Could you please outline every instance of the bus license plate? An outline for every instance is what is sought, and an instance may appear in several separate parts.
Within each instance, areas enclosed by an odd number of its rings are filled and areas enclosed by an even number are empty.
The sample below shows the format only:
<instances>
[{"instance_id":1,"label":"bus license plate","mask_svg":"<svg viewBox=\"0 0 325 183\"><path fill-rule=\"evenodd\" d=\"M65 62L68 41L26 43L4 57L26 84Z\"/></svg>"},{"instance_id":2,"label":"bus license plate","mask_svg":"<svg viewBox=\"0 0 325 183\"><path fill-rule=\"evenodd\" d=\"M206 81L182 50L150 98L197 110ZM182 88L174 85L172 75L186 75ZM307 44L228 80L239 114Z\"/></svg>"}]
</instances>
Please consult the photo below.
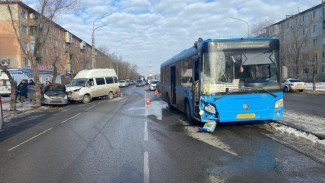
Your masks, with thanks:
<instances>
[{"instance_id":1,"label":"bus license plate","mask_svg":"<svg viewBox=\"0 0 325 183\"><path fill-rule=\"evenodd\" d=\"M255 118L255 113L251 113L249 114L237 114L237 118L241 119L244 118Z\"/></svg>"}]
</instances>

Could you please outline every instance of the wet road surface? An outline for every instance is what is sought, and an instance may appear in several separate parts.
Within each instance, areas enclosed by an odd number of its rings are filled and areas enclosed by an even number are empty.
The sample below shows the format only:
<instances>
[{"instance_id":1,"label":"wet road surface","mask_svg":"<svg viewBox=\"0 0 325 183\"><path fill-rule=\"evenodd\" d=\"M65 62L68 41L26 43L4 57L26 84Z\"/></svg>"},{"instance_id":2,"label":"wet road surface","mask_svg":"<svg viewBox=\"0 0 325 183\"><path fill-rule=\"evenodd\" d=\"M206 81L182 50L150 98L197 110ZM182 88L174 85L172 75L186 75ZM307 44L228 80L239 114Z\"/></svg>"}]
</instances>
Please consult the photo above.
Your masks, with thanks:
<instances>
[{"instance_id":1,"label":"wet road surface","mask_svg":"<svg viewBox=\"0 0 325 183\"><path fill-rule=\"evenodd\" d=\"M310 95L298 92L291 92L287 93L284 93L284 106L285 110L293 110L311 114L323 117L325 117L325 96L324 94Z\"/></svg>"},{"instance_id":2,"label":"wet road surface","mask_svg":"<svg viewBox=\"0 0 325 183\"><path fill-rule=\"evenodd\" d=\"M166 104L162 102L159 96L154 96L154 92L145 91L143 87L131 87L122 89L125 98L109 100L97 100L87 104L75 104L64 107L50 107L50 110L40 112L15 118L14 121L23 121L26 125L22 128L16 127L0 138L0 182L325 182L325 166L304 155L289 148L271 139L272 133L263 129L259 123L241 124L230 124L218 126L214 133L200 133L197 126L186 123L184 115L177 111L171 111L166 108ZM146 95L150 97L150 107L145 106Z\"/></svg>"}]
</instances>

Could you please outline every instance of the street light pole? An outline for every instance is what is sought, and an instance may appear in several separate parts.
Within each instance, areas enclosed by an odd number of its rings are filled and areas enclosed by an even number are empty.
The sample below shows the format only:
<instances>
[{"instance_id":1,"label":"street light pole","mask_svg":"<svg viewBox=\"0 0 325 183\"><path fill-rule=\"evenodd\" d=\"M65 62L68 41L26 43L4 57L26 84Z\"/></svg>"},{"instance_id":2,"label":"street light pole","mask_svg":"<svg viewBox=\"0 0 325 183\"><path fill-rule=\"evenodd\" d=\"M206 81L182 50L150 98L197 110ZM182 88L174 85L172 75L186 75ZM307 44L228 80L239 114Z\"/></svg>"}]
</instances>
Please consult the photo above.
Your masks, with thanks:
<instances>
[{"instance_id":1,"label":"street light pole","mask_svg":"<svg viewBox=\"0 0 325 183\"><path fill-rule=\"evenodd\" d=\"M246 23L248 28L247 33L247 37L249 37L249 23L247 21L240 19L232 17L230 17L230 18L241 21Z\"/></svg>"},{"instance_id":2,"label":"street light pole","mask_svg":"<svg viewBox=\"0 0 325 183\"><path fill-rule=\"evenodd\" d=\"M95 30L105 26L108 26L106 25L99 26L95 28L95 26L94 25L96 20L106 17L111 15L112 14L107 14L107 15L97 18L93 21L93 25L92 38L92 60L91 58L92 64L92 68L93 70L96 66L94 65L96 65L95 52L95 45L94 34Z\"/></svg>"}]
</instances>

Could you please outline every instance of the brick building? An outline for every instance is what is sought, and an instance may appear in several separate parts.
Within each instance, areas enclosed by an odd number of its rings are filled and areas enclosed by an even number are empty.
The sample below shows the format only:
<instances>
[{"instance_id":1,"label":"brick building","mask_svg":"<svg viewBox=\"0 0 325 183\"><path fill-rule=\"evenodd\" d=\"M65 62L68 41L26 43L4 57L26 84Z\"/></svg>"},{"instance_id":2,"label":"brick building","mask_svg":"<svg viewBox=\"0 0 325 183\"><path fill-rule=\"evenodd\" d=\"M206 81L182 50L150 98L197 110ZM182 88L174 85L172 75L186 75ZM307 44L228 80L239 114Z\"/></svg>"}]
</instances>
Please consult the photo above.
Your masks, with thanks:
<instances>
[{"instance_id":1,"label":"brick building","mask_svg":"<svg viewBox=\"0 0 325 183\"><path fill-rule=\"evenodd\" d=\"M40 63L38 67L40 76L40 82L43 83L47 80L51 80L53 75L53 69L52 64L56 59L58 72L57 82L63 83L66 80L70 80L79 71L83 69L91 69L91 46L87 43L59 25L55 23L51 27L46 42L38 59ZM18 42L12 25L10 16L6 2L0 1L0 60L3 65L7 64L7 68L12 72L19 72L28 75L28 77L33 79L33 72L30 61L27 59L26 54L22 51L24 50L32 52L35 44L35 26L33 26L34 20L38 14L34 9L19 1L11 2L11 6L13 11L13 18L19 26L16 27L24 49L22 49ZM100 53L102 57L109 57L102 53L97 50L95 51Z\"/></svg>"}]
</instances>

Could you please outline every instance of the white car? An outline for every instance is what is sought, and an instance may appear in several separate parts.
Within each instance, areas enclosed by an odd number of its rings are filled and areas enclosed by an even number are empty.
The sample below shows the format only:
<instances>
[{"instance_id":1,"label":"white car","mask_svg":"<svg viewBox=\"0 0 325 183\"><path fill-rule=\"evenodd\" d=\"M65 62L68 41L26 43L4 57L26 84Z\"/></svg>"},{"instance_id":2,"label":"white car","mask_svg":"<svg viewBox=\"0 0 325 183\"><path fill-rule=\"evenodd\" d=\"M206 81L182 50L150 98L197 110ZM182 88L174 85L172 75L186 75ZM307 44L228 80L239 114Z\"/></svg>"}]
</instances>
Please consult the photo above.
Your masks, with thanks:
<instances>
[{"instance_id":1,"label":"white car","mask_svg":"<svg viewBox=\"0 0 325 183\"><path fill-rule=\"evenodd\" d=\"M120 80L119 83L119 87L124 87L128 86L127 82L124 80Z\"/></svg>"},{"instance_id":2,"label":"white car","mask_svg":"<svg viewBox=\"0 0 325 183\"><path fill-rule=\"evenodd\" d=\"M286 92L292 91L296 91L303 92L306 88L306 86L305 82L303 82L297 79L291 78L287 78L289 79L283 79L282 82L283 91Z\"/></svg>"},{"instance_id":3,"label":"white car","mask_svg":"<svg viewBox=\"0 0 325 183\"><path fill-rule=\"evenodd\" d=\"M149 90L153 91L156 90L157 85L158 81L151 81L150 85L149 86Z\"/></svg>"}]
</instances>

